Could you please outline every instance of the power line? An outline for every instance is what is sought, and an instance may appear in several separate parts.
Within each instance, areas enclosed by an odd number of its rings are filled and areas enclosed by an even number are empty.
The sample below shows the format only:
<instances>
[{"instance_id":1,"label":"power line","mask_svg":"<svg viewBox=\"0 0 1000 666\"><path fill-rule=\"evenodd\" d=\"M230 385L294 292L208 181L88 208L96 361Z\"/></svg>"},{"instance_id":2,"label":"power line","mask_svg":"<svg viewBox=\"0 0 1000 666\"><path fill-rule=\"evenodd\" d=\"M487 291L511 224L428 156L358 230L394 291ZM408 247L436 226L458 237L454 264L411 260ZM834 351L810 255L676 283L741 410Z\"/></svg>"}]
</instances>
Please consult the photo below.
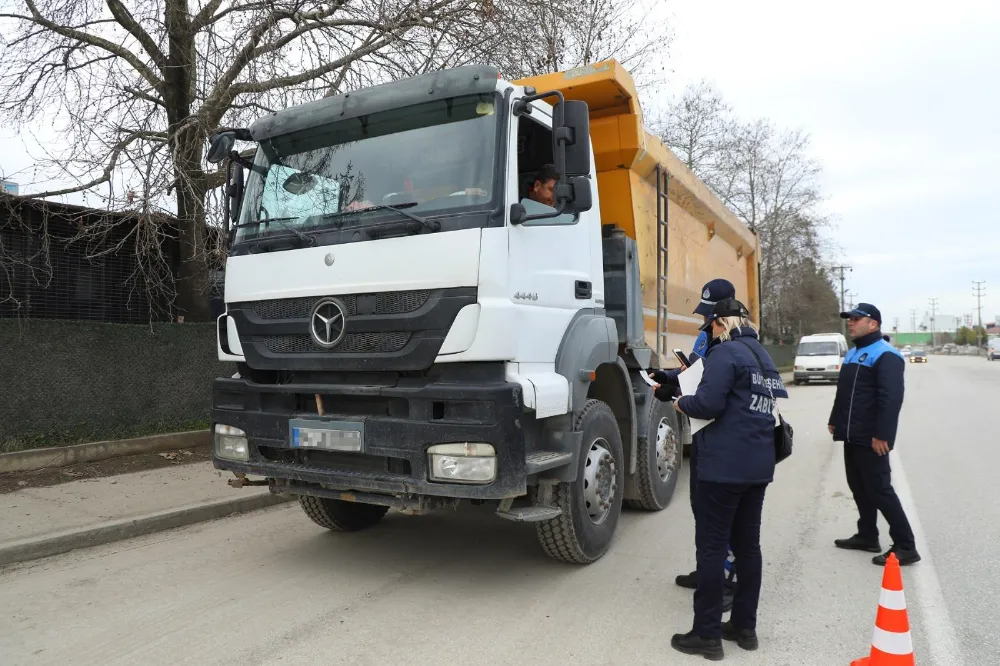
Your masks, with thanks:
<instances>
[{"instance_id":1,"label":"power line","mask_svg":"<svg viewBox=\"0 0 1000 666\"><path fill-rule=\"evenodd\" d=\"M982 346L982 335L983 329L981 311L982 310L981 299L985 292L984 281L973 281L974 287L974 294L977 298L978 325L977 330L977 355L979 354Z\"/></svg>"}]
</instances>

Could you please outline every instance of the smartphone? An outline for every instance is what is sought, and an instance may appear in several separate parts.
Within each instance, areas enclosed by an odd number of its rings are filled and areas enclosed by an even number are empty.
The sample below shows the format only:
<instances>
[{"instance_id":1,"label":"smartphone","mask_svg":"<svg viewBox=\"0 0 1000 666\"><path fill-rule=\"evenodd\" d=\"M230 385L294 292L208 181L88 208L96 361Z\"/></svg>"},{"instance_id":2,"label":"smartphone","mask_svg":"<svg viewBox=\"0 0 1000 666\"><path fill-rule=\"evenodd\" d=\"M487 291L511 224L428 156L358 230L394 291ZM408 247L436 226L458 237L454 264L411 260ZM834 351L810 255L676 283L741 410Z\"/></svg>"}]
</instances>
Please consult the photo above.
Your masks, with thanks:
<instances>
[{"instance_id":1,"label":"smartphone","mask_svg":"<svg viewBox=\"0 0 1000 666\"><path fill-rule=\"evenodd\" d=\"M678 349L673 349L672 351L675 356L684 368L690 367L690 363L688 359L682 350Z\"/></svg>"}]
</instances>

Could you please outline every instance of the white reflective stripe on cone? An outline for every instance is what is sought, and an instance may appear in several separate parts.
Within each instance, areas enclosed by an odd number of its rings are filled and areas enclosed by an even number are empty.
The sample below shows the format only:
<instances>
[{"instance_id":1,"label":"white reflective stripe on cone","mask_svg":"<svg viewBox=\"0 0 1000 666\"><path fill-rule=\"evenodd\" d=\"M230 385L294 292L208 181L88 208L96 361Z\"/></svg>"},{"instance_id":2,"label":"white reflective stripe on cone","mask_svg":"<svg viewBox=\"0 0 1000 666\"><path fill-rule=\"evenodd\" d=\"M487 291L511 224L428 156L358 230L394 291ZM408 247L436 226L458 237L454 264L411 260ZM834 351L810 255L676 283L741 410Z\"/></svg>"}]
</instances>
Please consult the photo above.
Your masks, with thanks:
<instances>
[{"instance_id":1,"label":"white reflective stripe on cone","mask_svg":"<svg viewBox=\"0 0 1000 666\"><path fill-rule=\"evenodd\" d=\"M873 634L872 646L885 653L897 655L907 655L912 654L913 650L910 632L900 633L888 632L876 627Z\"/></svg>"},{"instance_id":2,"label":"white reflective stripe on cone","mask_svg":"<svg viewBox=\"0 0 1000 666\"><path fill-rule=\"evenodd\" d=\"M895 591L882 588L880 596L879 605L890 610L906 610L905 596L903 591Z\"/></svg>"}]
</instances>

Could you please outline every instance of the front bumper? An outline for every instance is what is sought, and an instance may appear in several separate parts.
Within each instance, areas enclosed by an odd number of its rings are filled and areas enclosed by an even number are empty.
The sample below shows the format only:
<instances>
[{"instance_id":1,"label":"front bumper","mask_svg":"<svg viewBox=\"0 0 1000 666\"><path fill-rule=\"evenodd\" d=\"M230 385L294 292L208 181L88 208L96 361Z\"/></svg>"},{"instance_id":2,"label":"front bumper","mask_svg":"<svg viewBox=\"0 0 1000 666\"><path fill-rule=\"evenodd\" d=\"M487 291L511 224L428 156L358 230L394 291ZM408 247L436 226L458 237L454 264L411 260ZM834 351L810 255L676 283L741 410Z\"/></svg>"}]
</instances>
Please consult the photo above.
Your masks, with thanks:
<instances>
[{"instance_id":1,"label":"front bumper","mask_svg":"<svg viewBox=\"0 0 1000 666\"><path fill-rule=\"evenodd\" d=\"M523 495L526 491L524 418L520 385L507 382L494 374L488 377L399 379L383 380L381 384L321 383L256 384L246 379L218 379L214 381L212 423L232 426L247 432L249 461L240 462L219 458L212 447L215 468L275 479L321 485L326 489L396 495L422 495L453 498L498 499ZM454 442L482 442L492 444L496 452L496 478L488 484L443 483L429 480L427 450L430 445ZM289 441L289 420L295 418L325 421L361 421L364 425L364 450L358 453L295 449ZM319 416L315 396L320 395L325 415Z\"/></svg>"},{"instance_id":2,"label":"front bumper","mask_svg":"<svg viewBox=\"0 0 1000 666\"><path fill-rule=\"evenodd\" d=\"M840 370L794 370L794 381L822 380L835 381L839 378Z\"/></svg>"}]
</instances>

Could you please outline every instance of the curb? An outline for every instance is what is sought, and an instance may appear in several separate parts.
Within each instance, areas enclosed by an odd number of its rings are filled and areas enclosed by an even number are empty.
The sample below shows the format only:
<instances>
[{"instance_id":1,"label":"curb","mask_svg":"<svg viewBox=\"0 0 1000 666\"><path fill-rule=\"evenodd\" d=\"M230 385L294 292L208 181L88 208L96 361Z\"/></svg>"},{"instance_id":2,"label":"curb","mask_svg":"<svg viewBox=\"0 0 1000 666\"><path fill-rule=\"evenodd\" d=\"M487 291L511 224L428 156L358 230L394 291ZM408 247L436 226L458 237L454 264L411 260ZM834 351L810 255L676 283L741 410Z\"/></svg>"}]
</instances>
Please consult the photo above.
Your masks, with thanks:
<instances>
[{"instance_id":1,"label":"curb","mask_svg":"<svg viewBox=\"0 0 1000 666\"><path fill-rule=\"evenodd\" d=\"M166 450L190 448L210 443L209 431L205 429L130 439L93 442L61 447L52 447L0 454L0 473L32 471L47 468L67 466L71 464L98 461L120 456L159 452Z\"/></svg>"},{"instance_id":2,"label":"curb","mask_svg":"<svg viewBox=\"0 0 1000 666\"><path fill-rule=\"evenodd\" d=\"M111 521L85 528L68 530L53 534L0 544L0 566L57 555L81 548L86 548L225 517L233 514L253 511L296 500L298 496L274 495L269 492L251 496L192 505L176 509L170 509L131 519Z\"/></svg>"}]
</instances>

